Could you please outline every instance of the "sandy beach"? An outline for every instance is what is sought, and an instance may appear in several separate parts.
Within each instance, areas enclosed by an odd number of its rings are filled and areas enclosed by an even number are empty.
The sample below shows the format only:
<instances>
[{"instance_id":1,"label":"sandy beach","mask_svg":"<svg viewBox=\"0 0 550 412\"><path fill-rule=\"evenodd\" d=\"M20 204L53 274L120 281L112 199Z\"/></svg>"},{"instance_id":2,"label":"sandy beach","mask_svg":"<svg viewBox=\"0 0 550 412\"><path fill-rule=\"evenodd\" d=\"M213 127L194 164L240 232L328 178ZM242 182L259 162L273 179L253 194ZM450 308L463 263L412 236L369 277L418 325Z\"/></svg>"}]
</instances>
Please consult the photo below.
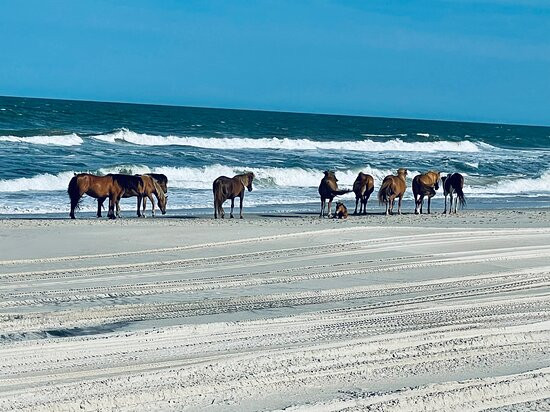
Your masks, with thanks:
<instances>
[{"instance_id":1,"label":"sandy beach","mask_svg":"<svg viewBox=\"0 0 550 412\"><path fill-rule=\"evenodd\" d=\"M262 215L245 214L245 220L215 220L209 217L122 218L116 221L89 219L24 219L0 220L0 410L23 410L300 410L544 410L550 408L550 209L466 211L458 215L384 216L376 214L336 221L310 214Z\"/></svg>"}]
</instances>

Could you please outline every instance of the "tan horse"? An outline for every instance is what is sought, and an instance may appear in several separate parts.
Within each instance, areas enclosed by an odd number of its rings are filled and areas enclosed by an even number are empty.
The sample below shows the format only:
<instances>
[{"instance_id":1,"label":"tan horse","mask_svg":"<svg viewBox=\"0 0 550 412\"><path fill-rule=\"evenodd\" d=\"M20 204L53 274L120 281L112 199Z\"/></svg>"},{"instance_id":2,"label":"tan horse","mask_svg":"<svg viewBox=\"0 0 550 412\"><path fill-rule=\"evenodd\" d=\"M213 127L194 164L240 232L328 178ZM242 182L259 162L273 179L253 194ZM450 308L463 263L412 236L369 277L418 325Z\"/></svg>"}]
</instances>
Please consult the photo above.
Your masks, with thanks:
<instances>
[{"instance_id":1,"label":"tan horse","mask_svg":"<svg viewBox=\"0 0 550 412\"><path fill-rule=\"evenodd\" d=\"M109 200L109 206L108 217L112 219L116 219L115 212L115 204L119 201L125 190L123 182L112 175L102 176L98 176L86 173L82 173L74 176L70 181L68 187L68 192L71 203L70 217L75 220L75 211L79 206L81 199L84 194L101 200L101 204L108 196ZM99 203L98 208L97 216L101 218L101 206Z\"/></svg>"},{"instance_id":2,"label":"tan horse","mask_svg":"<svg viewBox=\"0 0 550 412\"><path fill-rule=\"evenodd\" d=\"M223 207L224 202L229 199L231 200L231 207L230 218L234 218L233 214L235 197L240 197L240 217L242 220L243 201L245 190L247 188L249 192L253 190L252 184L254 177L254 173L244 173L231 178L224 176L219 176L213 183L214 209L214 217L218 219L218 214L223 220L225 213Z\"/></svg>"},{"instance_id":3,"label":"tan horse","mask_svg":"<svg viewBox=\"0 0 550 412\"><path fill-rule=\"evenodd\" d=\"M463 191L464 181L464 177L459 173L453 173L446 176L442 178L442 182L444 191L445 203L445 208L443 213L446 214L447 212L447 196L450 195L450 200L449 213L452 213L453 195L456 193L455 205L454 212L456 215L457 211L458 204L459 202L462 208L466 206L466 202Z\"/></svg>"},{"instance_id":4,"label":"tan horse","mask_svg":"<svg viewBox=\"0 0 550 412\"><path fill-rule=\"evenodd\" d=\"M401 214L401 209L402 199L406 190L406 183L407 169L401 168L397 170L397 176L391 175L385 177L379 190L378 195L379 204L385 203L386 207L385 215L393 214L393 210L395 198L399 198L398 203L398 214Z\"/></svg>"},{"instance_id":5,"label":"tan horse","mask_svg":"<svg viewBox=\"0 0 550 412\"><path fill-rule=\"evenodd\" d=\"M374 190L374 180L372 176L364 173L360 172L357 177L354 183L353 188L356 198L356 202L354 214L355 216L357 213L357 209L359 201L361 202L360 209L359 213L366 214L367 204L371 194Z\"/></svg>"},{"instance_id":6,"label":"tan horse","mask_svg":"<svg viewBox=\"0 0 550 412\"><path fill-rule=\"evenodd\" d=\"M338 179L336 179L335 173L331 171L324 171L324 177L321 181L318 190L320 195L321 201L321 208L320 217L324 216L325 203L327 199L329 200L328 205L328 218L332 217L331 212L331 207L332 201L334 197L340 195L350 192L350 190L339 190L337 183Z\"/></svg>"},{"instance_id":7,"label":"tan horse","mask_svg":"<svg viewBox=\"0 0 550 412\"><path fill-rule=\"evenodd\" d=\"M120 175L115 174L111 176L117 176L121 179L128 179L131 181L135 180L135 184L129 186L122 194L121 198L137 197L137 217L145 217L146 201L147 197L152 202L152 216L155 217L155 204L153 194L157 198L158 206L164 216L166 212L167 195L165 196L164 191L159 183L154 178L149 175L135 175L133 176L120 174ZM104 199L98 199L98 217L101 217L101 209ZM120 217L120 197L115 206L116 208L116 216ZM139 210L143 200L143 211Z\"/></svg>"},{"instance_id":8,"label":"tan horse","mask_svg":"<svg viewBox=\"0 0 550 412\"><path fill-rule=\"evenodd\" d=\"M168 179L166 175L157 173L147 173L149 174L145 174L145 176L149 176L156 180L159 185L165 194L167 193L168 189L167 187ZM145 210L147 197L143 197L143 213ZM157 199L158 201L158 197L157 195Z\"/></svg>"},{"instance_id":9,"label":"tan horse","mask_svg":"<svg viewBox=\"0 0 550 412\"><path fill-rule=\"evenodd\" d=\"M431 199L439 188L440 172L430 171L429 172L415 176L412 183L412 188L415 201L415 214L422 214L423 210L423 202L425 195L428 199L428 214L430 214L430 209Z\"/></svg>"}]
</instances>

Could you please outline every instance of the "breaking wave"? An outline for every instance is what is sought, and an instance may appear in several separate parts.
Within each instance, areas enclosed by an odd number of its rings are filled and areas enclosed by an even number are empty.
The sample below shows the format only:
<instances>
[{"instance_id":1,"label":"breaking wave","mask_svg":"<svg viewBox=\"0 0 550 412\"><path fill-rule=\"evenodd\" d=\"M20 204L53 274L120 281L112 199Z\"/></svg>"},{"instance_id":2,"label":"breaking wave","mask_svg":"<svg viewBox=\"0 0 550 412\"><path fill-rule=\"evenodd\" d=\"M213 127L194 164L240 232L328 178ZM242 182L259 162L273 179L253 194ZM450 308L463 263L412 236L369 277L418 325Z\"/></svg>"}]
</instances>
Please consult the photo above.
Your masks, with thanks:
<instances>
[{"instance_id":1,"label":"breaking wave","mask_svg":"<svg viewBox=\"0 0 550 412\"><path fill-rule=\"evenodd\" d=\"M11 136L0 136L0 141L7 142L11 142L33 144L45 145L66 146L76 146L80 145L84 142L81 137L74 133L66 135L54 135L32 136L27 137Z\"/></svg>"},{"instance_id":2,"label":"breaking wave","mask_svg":"<svg viewBox=\"0 0 550 412\"><path fill-rule=\"evenodd\" d=\"M164 146L171 145L196 147L200 148L229 150L234 149L268 149L291 150L339 150L373 152L391 151L414 152L436 152L440 151L455 152L478 152L482 146L467 140L459 142L445 141L419 142L405 142L398 138L380 142L368 139L359 141L317 141L308 139L268 138L247 138L233 137L217 138L186 136L165 136L137 133L127 129L121 129L111 133L100 135L90 136L94 139L109 143L124 142L138 145L153 146ZM492 146L484 144L483 148L491 148Z\"/></svg>"}]
</instances>

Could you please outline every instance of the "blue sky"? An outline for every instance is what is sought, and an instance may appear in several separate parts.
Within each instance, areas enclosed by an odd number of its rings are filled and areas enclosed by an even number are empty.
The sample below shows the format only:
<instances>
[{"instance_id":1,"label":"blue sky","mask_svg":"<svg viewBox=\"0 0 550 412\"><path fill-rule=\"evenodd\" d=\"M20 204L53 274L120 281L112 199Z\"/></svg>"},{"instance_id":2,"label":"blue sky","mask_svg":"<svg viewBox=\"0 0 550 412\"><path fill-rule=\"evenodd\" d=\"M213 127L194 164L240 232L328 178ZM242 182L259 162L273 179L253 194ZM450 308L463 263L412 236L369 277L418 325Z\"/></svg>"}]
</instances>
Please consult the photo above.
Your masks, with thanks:
<instances>
[{"instance_id":1,"label":"blue sky","mask_svg":"<svg viewBox=\"0 0 550 412\"><path fill-rule=\"evenodd\" d=\"M141 1L62 1L2 0L0 4L0 48L2 59L0 66L0 95L28 96L274 110L517 123L550 125L550 2L533 0L317 1Z\"/></svg>"}]
</instances>

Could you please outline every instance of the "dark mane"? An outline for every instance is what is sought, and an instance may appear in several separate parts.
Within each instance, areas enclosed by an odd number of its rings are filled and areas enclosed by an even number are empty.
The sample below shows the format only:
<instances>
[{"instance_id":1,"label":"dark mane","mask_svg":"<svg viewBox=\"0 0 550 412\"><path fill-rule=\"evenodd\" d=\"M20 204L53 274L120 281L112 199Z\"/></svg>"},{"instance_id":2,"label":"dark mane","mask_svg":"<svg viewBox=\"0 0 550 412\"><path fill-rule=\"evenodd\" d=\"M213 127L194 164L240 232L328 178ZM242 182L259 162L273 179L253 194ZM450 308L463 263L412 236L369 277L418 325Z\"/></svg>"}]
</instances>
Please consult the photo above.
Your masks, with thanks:
<instances>
[{"instance_id":1,"label":"dark mane","mask_svg":"<svg viewBox=\"0 0 550 412\"><path fill-rule=\"evenodd\" d=\"M128 190L135 191L137 194L140 190L140 186L143 185L141 177L138 175L114 174L110 174L107 176L112 176L113 180L121 186L124 190Z\"/></svg>"}]
</instances>

